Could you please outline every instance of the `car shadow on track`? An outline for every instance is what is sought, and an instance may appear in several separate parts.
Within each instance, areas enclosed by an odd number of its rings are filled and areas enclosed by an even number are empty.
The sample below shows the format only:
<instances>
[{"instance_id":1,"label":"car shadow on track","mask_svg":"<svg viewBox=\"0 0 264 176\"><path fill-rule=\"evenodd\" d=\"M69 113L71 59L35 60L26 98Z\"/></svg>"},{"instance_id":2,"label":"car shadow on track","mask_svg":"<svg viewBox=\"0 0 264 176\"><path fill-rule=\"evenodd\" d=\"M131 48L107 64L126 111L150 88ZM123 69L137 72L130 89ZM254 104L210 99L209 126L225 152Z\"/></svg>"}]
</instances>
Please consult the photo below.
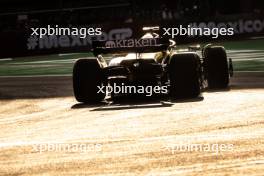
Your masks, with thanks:
<instances>
[{"instance_id":1,"label":"car shadow on track","mask_svg":"<svg viewBox=\"0 0 264 176\"><path fill-rule=\"evenodd\" d=\"M72 76L47 76L43 77L42 76L38 77L0 77L0 101L3 100L29 99L37 99L65 97L73 97L72 80ZM206 90L204 91L210 93L245 89L264 89L264 72L258 73L235 73L233 78L230 81L230 88L226 89L216 90ZM91 105L97 107L101 105ZM87 108L87 105L83 106Z\"/></svg>"},{"instance_id":2,"label":"car shadow on track","mask_svg":"<svg viewBox=\"0 0 264 176\"><path fill-rule=\"evenodd\" d=\"M204 97L200 96L196 98L186 99L178 99L172 100L167 98L155 99L149 99L145 100L141 99L142 100L136 99L124 99L117 101L105 101L98 103L94 104L90 104L80 103L76 104L71 107L73 109L92 108L90 111L105 111L116 110L135 109L140 109L153 108L170 107L176 104L177 103L183 103L196 102L203 101Z\"/></svg>"},{"instance_id":3,"label":"car shadow on track","mask_svg":"<svg viewBox=\"0 0 264 176\"><path fill-rule=\"evenodd\" d=\"M231 91L232 87L230 85L229 87L222 89L212 89L206 88L204 91L204 92L209 93L222 92L226 92Z\"/></svg>"}]
</instances>

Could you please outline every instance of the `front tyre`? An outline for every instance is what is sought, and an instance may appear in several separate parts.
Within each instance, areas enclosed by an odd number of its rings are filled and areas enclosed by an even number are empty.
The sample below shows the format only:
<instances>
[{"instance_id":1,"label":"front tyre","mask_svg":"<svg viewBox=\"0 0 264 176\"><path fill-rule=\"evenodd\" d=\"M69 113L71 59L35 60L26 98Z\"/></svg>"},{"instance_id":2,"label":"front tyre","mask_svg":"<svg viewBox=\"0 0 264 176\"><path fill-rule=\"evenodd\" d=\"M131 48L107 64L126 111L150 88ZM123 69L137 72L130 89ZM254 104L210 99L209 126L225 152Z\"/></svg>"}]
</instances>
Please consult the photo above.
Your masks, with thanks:
<instances>
[{"instance_id":1,"label":"front tyre","mask_svg":"<svg viewBox=\"0 0 264 176\"><path fill-rule=\"evenodd\" d=\"M216 46L210 46L205 48L203 53L204 57L204 65L205 73L207 78L208 84L208 88L211 89L218 89L227 88L229 83L229 72L227 56L224 47Z\"/></svg>"}]
</instances>

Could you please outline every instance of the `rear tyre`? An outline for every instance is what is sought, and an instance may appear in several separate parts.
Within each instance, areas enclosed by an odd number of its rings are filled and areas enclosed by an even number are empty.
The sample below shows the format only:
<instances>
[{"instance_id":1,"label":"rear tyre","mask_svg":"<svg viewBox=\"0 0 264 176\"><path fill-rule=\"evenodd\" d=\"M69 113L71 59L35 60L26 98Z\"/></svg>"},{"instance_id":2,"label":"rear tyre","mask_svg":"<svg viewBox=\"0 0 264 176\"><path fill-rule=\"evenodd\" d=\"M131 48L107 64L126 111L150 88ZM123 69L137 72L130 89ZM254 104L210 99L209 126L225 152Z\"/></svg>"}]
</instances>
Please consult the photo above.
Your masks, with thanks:
<instances>
[{"instance_id":1,"label":"rear tyre","mask_svg":"<svg viewBox=\"0 0 264 176\"><path fill-rule=\"evenodd\" d=\"M76 62L73 69L73 88L75 97L77 101L84 103L94 103L99 102L105 98L105 93L99 92L101 93L98 93L99 89L97 86L101 86L103 84L104 78L102 69L100 65L96 59L80 59L76 61Z\"/></svg>"},{"instance_id":2,"label":"rear tyre","mask_svg":"<svg viewBox=\"0 0 264 176\"><path fill-rule=\"evenodd\" d=\"M208 83L208 88L211 89L218 89L227 88L229 83L229 73L227 56L224 47L216 46L210 46L205 48L203 53L204 57L204 65L206 76Z\"/></svg>"},{"instance_id":3,"label":"rear tyre","mask_svg":"<svg viewBox=\"0 0 264 176\"><path fill-rule=\"evenodd\" d=\"M200 79L200 61L199 56L195 53L184 53L180 54L176 54L171 57L169 64L168 73L169 71L170 87L170 96L173 98L195 98L199 96L201 92Z\"/></svg>"}]
</instances>

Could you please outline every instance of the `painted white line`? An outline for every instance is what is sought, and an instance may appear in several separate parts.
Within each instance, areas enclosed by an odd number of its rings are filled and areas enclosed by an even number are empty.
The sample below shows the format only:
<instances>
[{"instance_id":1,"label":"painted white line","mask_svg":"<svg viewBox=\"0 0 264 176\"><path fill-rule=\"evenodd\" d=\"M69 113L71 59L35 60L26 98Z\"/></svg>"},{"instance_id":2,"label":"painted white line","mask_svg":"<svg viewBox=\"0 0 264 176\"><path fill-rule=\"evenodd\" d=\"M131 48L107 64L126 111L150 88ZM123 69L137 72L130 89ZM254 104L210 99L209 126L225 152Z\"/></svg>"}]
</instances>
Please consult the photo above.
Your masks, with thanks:
<instances>
[{"instance_id":1,"label":"painted white line","mask_svg":"<svg viewBox=\"0 0 264 176\"><path fill-rule=\"evenodd\" d=\"M264 73L264 69L263 71L234 71L234 75L236 73Z\"/></svg>"},{"instance_id":2,"label":"painted white line","mask_svg":"<svg viewBox=\"0 0 264 176\"><path fill-rule=\"evenodd\" d=\"M237 53L235 54L227 53L227 55L234 56L263 56L264 54L264 52L260 53Z\"/></svg>"},{"instance_id":3,"label":"painted white line","mask_svg":"<svg viewBox=\"0 0 264 176\"><path fill-rule=\"evenodd\" d=\"M61 53L63 54L58 54L58 56L66 56L75 55L82 54L80 53Z\"/></svg>"},{"instance_id":4,"label":"painted white line","mask_svg":"<svg viewBox=\"0 0 264 176\"><path fill-rule=\"evenodd\" d=\"M233 59L231 60L235 62L238 61L264 61L264 58L240 58L238 59L230 57Z\"/></svg>"},{"instance_id":5,"label":"painted white line","mask_svg":"<svg viewBox=\"0 0 264 176\"><path fill-rule=\"evenodd\" d=\"M260 59L264 59L264 56L231 56L227 55L228 58L237 59L253 59L257 58Z\"/></svg>"},{"instance_id":6,"label":"painted white line","mask_svg":"<svg viewBox=\"0 0 264 176\"><path fill-rule=\"evenodd\" d=\"M249 53L260 52L264 52L264 50L245 50L241 49L243 50L239 49L237 50L227 50L228 53Z\"/></svg>"},{"instance_id":7,"label":"painted white line","mask_svg":"<svg viewBox=\"0 0 264 176\"><path fill-rule=\"evenodd\" d=\"M36 64L51 63L71 63L76 61L78 59L63 59L61 60L53 60L39 61L22 62L18 63L12 63L10 64L17 65L21 65L32 64Z\"/></svg>"},{"instance_id":8,"label":"painted white line","mask_svg":"<svg viewBox=\"0 0 264 176\"><path fill-rule=\"evenodd\" d=\"M233 54L227 53L227 56L232 57L252 57L256 56L257 57L263 57L264 55L264 53L257 53L259 54L253 53L239 54Z\"/></svg>"},{"instance_id":9,"label":"painted white line","mask_svg":"<svg viewBox=\"0 0 264 176\"><path fill-rule=\"evenodd\" d=\"M255 40L258 39L264 39L264 37L262 36L260 37L250 37L249 39Z\"/></svg>"},{"instance_id":10,"label":"painted white line","mask_svg":"<svg viewBox=\"0 0 264 176\"><path fill-rule=\"evenodd\" d=\"M10 61L14 59L12 58L4 58L0 59L0 61Z\"/></svg>"},{"instance_id":11,"label":"painted white line","mask_svg":"<svg viewBox=\"0 0 264 176\"><path fill-rule=\"evenodd\" d=\"M68 63L73 63L79 59L80 58L75 58L77 59L61 59L53 60L37 61L29 61L14 63L10 63L10 65L20 65L35 64L40 64L53 63L57 64ZM95 59L95 57L86 57L84 58L91 59ZM105 57L106 61L108 59L111 59L111 57Z\"/></svg>"},{"instance_id":12,"label":"painted white line","mask_svg":"<svg viewBox=\"0 0 264 176\"><path fill-rule=\"evenodd\" d=\"M30 77L34 78L37 77L35 78L40 77L40 78L43 77L70 77L73 75L71 74L60 74L56 75L28 75L14 76L0 76L0 78L32 78Z\"/></svg>"}]
</instances>

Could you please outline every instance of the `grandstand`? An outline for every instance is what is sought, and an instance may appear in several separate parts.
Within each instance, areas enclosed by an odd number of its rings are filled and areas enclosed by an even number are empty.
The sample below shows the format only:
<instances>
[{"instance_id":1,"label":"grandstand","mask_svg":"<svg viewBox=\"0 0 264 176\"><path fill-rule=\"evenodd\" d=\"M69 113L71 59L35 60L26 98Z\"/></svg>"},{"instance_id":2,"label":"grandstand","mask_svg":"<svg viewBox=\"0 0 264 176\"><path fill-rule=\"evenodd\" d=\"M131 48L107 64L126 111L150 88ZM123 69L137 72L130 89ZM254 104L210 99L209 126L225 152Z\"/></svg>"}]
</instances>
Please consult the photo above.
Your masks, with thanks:
<instances>
[{"instance_id":1,"label":"grandstand","mask_svg":"<svg viewBox=\"0 0 264 176\"><path fill-rule=\"evenodd\" d=\"M259 13L263 13L264 2L260 0L254 0L250 1L246 0L237 0L229 1L225 0L221 1L207 0L169 0L161 1L155 0L151 1L129 0L109 0L105 1L87 0L68 1L64 0L48 0L44 1L26 0L22 1L18 0L2 0L0 3L0 10L1 30L20 27L24 25L39 24L99 24L109 22L125 23L128 22L154 22L168 20L189 20L187 19L198 20L205 19L209 17L223 17L235 15L240 15L247 14L254 15Z\"/></svg>"},{"instance_id":2,"label":"grandstand","mask_svg":"<svg viewBox=\"0 0 264 176\"><path fill-rule=\"evenodd\" d=\"M85 48L80 48L46 51L28 52L27 45L28 34L31 27L44 27L48 25L73 26L98 26L103 27L106 33L115 28L124 28L128 27L134 29L133 34L136 34L143 26L158 25L162 26L167 25L174 26L180 24L185 24L191 22L201 22L212 21L223 22L236 21L240 19L262 19L264 12L264 1L260 0L235 0L231 1L225 0L220 1L210 0L154 0L150 1L134 0L66 0L48 0L44 1L26 0L0 0L0 40L5 42L0 42L0 46L2 50L0 57L12 57L8 55L16 56L33 55L81 51Z\"/></svg>"}]
</instances>

